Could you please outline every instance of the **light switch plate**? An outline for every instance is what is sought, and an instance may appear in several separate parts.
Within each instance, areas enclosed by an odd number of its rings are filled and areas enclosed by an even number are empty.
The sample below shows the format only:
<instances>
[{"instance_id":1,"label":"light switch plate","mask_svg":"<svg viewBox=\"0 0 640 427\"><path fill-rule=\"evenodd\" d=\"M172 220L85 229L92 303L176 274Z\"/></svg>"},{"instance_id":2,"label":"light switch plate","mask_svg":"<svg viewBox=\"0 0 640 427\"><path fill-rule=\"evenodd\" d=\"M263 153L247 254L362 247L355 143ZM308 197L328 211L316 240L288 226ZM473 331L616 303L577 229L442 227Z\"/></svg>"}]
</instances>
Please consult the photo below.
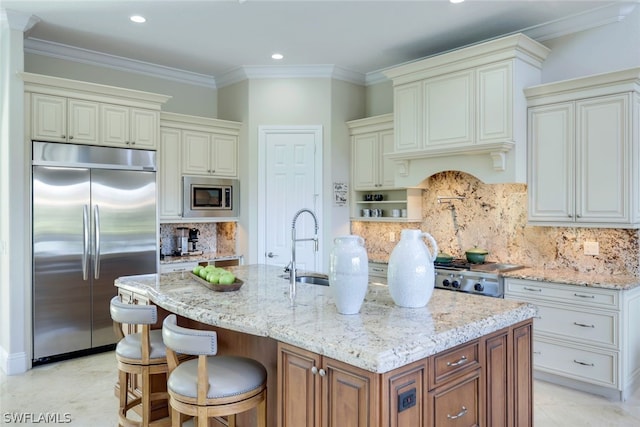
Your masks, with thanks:
<instances>
[{"instance_id":1,"label":"light switch plate","mask_svg":"<svg viewBox=\"0 0 640 427\"><path fill-rule=\"evenodd\" d=\"M394 242L396 241L395 237L395 233L392 231L390 232L389 233L389 242Z\"/></svg>"},{"instance_id":2,"label":"light switch plate","mask_svg":"<svg viewBox=\"0 0 640 427\"><path fill-rule=\"evenodd\" d=\"M599 244L598 242L590 241L585 241L584 244L584 254L587 255L592 255L594 256L599 255Z\"/></svg>"}]
</instances>

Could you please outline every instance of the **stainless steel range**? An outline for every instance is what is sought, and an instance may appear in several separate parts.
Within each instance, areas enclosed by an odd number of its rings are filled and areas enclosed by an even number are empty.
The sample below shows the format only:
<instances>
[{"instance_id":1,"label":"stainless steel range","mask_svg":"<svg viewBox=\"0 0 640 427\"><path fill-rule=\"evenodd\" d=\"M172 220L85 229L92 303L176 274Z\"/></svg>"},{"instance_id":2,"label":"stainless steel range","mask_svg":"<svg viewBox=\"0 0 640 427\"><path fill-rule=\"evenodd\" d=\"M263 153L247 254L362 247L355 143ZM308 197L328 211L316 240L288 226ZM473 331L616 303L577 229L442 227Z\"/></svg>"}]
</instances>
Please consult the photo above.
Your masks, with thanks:
<instances>
[{"instance_id":1,"label":"stainless steel range","mask_svg":"<svg viewBox=\"0 0 640 427\"><path fill-rule=\"evenodd\" d=\"M500 273L523 268L521 265L507 264L503 264L494 262L489 262L482 264L471 264L465 259L456 259L447 263L434 263L435 269L435 287L439 289L444 289L500 298L504 298L504 280Z\"/></svg>"}]
</instances>

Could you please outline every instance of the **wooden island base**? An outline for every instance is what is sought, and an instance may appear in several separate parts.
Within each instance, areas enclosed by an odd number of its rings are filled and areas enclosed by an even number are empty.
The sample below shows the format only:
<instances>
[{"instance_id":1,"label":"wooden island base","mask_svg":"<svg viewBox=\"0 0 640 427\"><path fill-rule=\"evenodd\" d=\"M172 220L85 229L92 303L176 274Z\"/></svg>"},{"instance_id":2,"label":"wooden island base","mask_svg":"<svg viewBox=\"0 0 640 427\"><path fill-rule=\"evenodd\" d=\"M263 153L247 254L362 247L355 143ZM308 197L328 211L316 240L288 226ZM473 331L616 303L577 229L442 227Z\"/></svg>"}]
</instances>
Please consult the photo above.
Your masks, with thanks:
<instances>
[{"instance_id":1,"label":"wooden island base","mask_svg":"<svg viewBox=\"0 0 640 427\"><path fill-rule=\"evenodd\" d=\"M185 318L179 318L179 325L195 328L218 331L219 354L243 355L260 361L268 370L268 427L293 427L330 426L337 427L378 427L502 426L523 427L532 426L532 322L528 320L397 369L381 374L371 372L271 339L218 328ZM237 417L239 427L255 426L255 410ZM212 427L224 426L213 422Z\"/></svg>"}]
</instances>

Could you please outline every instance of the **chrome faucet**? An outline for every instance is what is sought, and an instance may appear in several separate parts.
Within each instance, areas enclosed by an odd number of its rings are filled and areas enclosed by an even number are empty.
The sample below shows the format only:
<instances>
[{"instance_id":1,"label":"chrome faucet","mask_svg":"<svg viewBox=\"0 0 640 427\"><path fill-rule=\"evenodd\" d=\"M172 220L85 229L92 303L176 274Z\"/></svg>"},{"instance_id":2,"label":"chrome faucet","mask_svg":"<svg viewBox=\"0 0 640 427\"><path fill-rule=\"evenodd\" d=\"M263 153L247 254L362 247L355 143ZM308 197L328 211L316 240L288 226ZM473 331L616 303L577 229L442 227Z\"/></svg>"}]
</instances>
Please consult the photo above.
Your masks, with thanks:
<instances>
[{"instance_id":1,"label":"chrome faucet","mask_svg":"<svg viewBox=\"0 0 640 427\"><path fill-rule=\"evenodd\" d=\"M299 210L294 216L292 221L291 238L291 251L292 249L291 261L285 271L288 269L290 277L289 296L292 307L295 305L296 289L296 242L307 241L314 241L315 252L318 252L318 223L317 218L314 212L305 208ZM309 213L312 217L314 221L315 231L314 237L310 238L302 238L298 239L296 236L296 222L299 216L305 212Z\"/></svg>"}]
</instances>

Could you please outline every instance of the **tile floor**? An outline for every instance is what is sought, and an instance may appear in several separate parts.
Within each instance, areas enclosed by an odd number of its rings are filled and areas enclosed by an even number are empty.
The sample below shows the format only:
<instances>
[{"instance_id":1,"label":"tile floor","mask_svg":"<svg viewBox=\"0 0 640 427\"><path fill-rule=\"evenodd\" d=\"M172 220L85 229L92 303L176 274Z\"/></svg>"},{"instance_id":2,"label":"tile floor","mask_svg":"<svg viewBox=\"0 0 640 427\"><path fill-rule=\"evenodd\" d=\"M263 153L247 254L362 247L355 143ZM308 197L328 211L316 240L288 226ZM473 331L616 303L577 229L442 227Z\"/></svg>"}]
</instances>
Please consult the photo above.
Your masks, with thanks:
<instances>
[{"instance_id":1,"label":"tile floor","mask_svg":"<svg viewBox=\"0 0 640 427\"><path fill-rule=\"evenodd\" d=\"M30 426L61 425L84 427L113 427L117 425L117 400L112 389L117 377L115 359L111 352L39 366L22 375L8 377L0 372L0 425ZM536 380L534 387L534 427L635 427L640 426L640 388L626 403L615 402L596 396L579 392ZM37 417L52 417L47 423ZM17 417L23 417L21 423ZM33 420L24 419L31 416Z\"/></svg>"}]
</instances>

